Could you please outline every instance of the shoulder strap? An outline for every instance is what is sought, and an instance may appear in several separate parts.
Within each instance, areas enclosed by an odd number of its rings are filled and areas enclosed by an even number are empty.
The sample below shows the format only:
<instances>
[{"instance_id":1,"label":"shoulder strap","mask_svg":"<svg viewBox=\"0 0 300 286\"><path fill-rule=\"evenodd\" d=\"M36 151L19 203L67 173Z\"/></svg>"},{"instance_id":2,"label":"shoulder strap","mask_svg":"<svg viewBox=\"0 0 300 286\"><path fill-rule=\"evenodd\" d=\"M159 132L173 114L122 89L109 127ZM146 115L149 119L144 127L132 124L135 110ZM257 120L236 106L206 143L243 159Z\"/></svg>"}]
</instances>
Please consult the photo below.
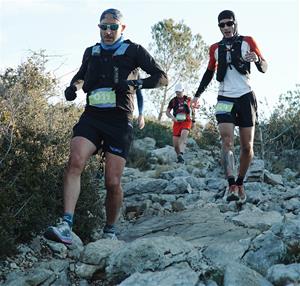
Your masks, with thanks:
<instances>
[{"instance_id":1,"label":"shoulder strap","mask_svg":"<svg viewBox=\"0 0 300 286\"><path fill-rule=\"evenodd\" d=\"M101 54L101 45L99 44L97 44L92 47L91 55L93 56L97 56Z\"/></svg>"},{"instance_id":2,"label":"shoulder strap","mask_svg":"<svg viewBox=\"0 0 300 286\"><path fill-rule=\"evenodd\" d=\"M124 42L123 42L119 48L114 52L113 56L124 55L126 51L129 46L129 44Z\"/></svg>"}]
</instances>

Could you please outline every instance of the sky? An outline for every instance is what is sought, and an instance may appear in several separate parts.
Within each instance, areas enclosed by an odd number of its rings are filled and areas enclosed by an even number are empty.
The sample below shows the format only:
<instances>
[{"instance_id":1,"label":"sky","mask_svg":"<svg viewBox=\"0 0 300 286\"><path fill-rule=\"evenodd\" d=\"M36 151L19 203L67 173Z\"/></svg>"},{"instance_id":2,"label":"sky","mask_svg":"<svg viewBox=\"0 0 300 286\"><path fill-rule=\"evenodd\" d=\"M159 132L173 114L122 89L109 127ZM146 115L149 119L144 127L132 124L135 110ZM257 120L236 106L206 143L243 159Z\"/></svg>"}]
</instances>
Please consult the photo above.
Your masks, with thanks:
<instances>
[{"instance_id":1,"label":"sky","mask_svg":"<svg viewBox=\"0 0 300 286\"><path fill-rule=\"evenodd\" d=\"M266 74L259 73L253 65L250 82L260 104L265 106L265 113L270 112L278 100L279 95L300 85L300 53L299 0L200 0L196 1L156 0L149 1L143 0L100 1L90 0L0 0L0 73L8 67L16 67L30 55L30 51L46 50L46 54L50 56L47 67L61 82L61 99L63 99L63 89L68 85L71 78L79 68L85 48L99 42L99 30L97 26L101 12L108 8L117 8L123 13L127 27L124 33L125 37L148 48L151 41L151 27L161 20L171 18L178 22L182 20L191 28L194 34L199 33L208 46L222 39L220 31L217 25L217 15L224 9L234 10L237 19L239 34L253 36L269 66ZM216 100L216 94L208 91L202 96L211 103ZM200 79L207 66L203 66L199 71ZM198 86L188 92L188 95L193 96ZM85 98L82 93L81 99Z\"/></svg>"}]
</instances>

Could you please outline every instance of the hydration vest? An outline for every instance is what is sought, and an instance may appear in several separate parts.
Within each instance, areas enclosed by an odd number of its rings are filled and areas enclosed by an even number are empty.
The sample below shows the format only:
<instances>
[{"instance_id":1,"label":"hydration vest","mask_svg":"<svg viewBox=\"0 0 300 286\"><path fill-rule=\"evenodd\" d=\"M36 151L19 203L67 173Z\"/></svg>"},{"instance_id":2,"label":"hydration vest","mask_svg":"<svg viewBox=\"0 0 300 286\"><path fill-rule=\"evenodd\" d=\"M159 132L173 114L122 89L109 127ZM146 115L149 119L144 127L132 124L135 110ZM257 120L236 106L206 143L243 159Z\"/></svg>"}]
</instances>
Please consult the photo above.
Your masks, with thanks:
<instances>
[{"instance_id":1,"label":"hydration vest","mask_svg":"<svg viewBox=\"0 0 300 286\"><path fill-rule=\"evenodd\" d=\"M188 115L190 114L190 110L188 98L187 96L183 96L184 101L183 104L184 108L184 112ZM177 95L175 98L175 103L173 109L173 115L176 116L177 112L178 114L179 102Z\"/></svg>"},{"instance_id":2,"label":"hydration vest","mask_svg":"<svg viewBox=\"0 0 300 286\"><path fill-rule=\"evenodd\" d=\"M243 36L238 36L231 45L229 49L227 44L225 44L223 40L218 43L218 60L217 75L217 79L219 82L223 82L228 66L231 70L232 69L231 65L233 65L238 72L244 75L249 74L250 72L250 62L247 62L243 60L241 52L241 47L243 39ZM231 62L227 62L227 52L231 52L230 53Z\"/></svg>"},{"instance_id":3,"label":"hydration vest","mask_svg":"<svg viewBox=\"0 0 300 286\"><path fill-rule=\"evenodd\" d=\"M125 40L114 52L110 51L103 50L100 44L97 44L89 48L85 54L86 68L83 90L87 92L96 88L112 86L117 83L121 80L132 79L137 79L137 71L135 68L136 64L132 49L130 50L131 43L129 40ZM99 79L101 83L99 87L99 85Z\"/></svg>"}]
</instances>

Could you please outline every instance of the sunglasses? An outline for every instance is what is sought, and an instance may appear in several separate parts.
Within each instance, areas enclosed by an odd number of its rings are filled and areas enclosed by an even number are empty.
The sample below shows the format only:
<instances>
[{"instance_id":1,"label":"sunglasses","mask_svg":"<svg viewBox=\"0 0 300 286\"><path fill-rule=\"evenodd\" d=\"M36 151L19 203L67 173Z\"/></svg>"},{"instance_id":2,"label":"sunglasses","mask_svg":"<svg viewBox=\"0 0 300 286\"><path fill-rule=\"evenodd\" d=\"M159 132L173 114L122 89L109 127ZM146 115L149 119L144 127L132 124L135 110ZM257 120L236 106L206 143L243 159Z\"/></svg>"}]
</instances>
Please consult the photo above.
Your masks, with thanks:
<instances>
[{"instance_id":1,"label":"sunglasses","mask_svg":"<svg viewBox=\"0 0 300 286\"><path fill-rule=\"evenodd\" d=\"M225 26L225 25L229 27L233 26L235 23L234 21L229 21L227 22L220 23L217 25L221 28L224 28Z\"/></svg>"},{"instance_id":2,"label":"sunglasses","mask_svg":"<svg viewBox=\"0 0 300 286\"><path fill-rule=\"evenodd\" d=\"M101 30L107 30L108 28L113 31L115 31L119 29L119 24L100 24L98 25Z\"/></svg>"}]
</instances>

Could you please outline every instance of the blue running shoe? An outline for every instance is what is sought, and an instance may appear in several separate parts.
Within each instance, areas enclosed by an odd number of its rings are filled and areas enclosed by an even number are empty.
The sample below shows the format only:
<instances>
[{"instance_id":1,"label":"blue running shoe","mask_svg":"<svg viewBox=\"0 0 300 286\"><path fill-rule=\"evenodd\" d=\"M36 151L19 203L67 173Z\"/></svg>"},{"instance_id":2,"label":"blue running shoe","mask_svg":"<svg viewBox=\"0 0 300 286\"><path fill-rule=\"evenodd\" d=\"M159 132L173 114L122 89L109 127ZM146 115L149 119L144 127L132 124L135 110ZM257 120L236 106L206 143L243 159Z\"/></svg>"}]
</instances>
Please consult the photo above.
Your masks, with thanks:
<instances>
[{"instance_id":1,"label":"blue running shoe","mask_svg":"<svg viewBox=\"0 0 300 286\"><path fill-rule=\"evenodd\" d=\"M72 244L72 231L68 223L64 221L55 226L52 226L48 227L48 228L44 234L44 237L47 239L58 242L66 244Z\"/></svg>"}]
</instances>

